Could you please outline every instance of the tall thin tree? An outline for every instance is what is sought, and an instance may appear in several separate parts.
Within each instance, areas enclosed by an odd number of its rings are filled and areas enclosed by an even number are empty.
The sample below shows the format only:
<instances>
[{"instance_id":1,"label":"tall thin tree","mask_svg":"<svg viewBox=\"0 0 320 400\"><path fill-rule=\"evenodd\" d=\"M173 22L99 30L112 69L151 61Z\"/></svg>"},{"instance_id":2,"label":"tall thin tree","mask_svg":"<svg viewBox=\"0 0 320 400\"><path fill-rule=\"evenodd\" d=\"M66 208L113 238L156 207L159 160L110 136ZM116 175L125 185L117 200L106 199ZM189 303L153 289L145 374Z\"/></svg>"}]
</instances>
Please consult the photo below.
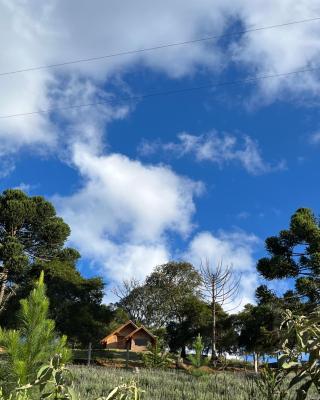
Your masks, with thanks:
<instances>
[{"instance_id":1,"label":"tall thin tree","mask_svg":"<svg viewBox=\"0 0 320 400\"><path fill-rule=\"evenodd\" d=\"M211 343L212 361L215 365L217 358L217 315L218 309L231 304L235 301L239 293L239 290L241 275L234 270L232 266L226 266L225 268L221 262L214 266L210 264L208 259L201 263L199 271L201 276L202 286L202 296L209 302L210 306L212 319L211 322Z\"/></svg>"}]
</instances>

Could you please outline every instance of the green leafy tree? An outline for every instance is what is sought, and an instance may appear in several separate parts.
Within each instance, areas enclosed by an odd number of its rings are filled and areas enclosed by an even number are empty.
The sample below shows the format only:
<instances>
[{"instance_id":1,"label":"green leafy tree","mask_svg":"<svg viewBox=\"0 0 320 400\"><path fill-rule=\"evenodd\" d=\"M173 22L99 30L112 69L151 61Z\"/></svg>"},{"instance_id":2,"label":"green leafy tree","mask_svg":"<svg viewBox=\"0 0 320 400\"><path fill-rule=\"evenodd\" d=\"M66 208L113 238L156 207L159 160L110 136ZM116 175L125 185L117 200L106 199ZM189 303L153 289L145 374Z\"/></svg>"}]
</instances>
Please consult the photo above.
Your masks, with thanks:
<instances>
[{"instance_id":1,"label":"green leafy tree","mask_svg":"<svg viewBox=\"0 0 320 400\"><path fill-rule=\"evenodd\" d=\"M6 361L5 370L9 376L6 380L9 382L15 382L21 384L27 384L35 379L37 371L43 363L47 363L56 353L62 354L64 361L70 357L70 353L66 346L66 336L59 338L55 332L55 325L54 321L48 318L49 306L49 301L46 295L46 291L44 283L44 275L42 272L35 288L34 288L26 299L21 300L21 309L18 318L19 318L20 326L18 330L4 330L0 328L0 344L5 350L9 361Z\"/></svg>"},{"instance_id":2,"label":"green leafy tree","mask_svg":"<svg viewBox=\"0 0 320 400\"><path fill-rule=\"evenodd\" d=\"M132 320L142 323L147 326L151 326L157 328L164 327L170 320L182 321L184 317L184 311L185 303L193 296L197 295L201 281L199 274L191 264L186 262L174 262L170 262L156 267L153 271L142 284L134 280L124 283L121 287L116 289L115 291L120 300L118 304L126 311Z\"/></svg>"},{"instance_id":3,"label":"green leafy tree","mask_svg":"<svg viewBox=\"0 0 320 400\"><path fill-rule=\"evenodd\" d=\"M146 286L151 297L152 303L156 310L161 313L165 321L169 319L178 319L182 317L184 305L189 298L199 293L199 288L201 281L200 275L190 263L184 262L173 262L173 261L163 265L157 266L151 274L146 280Z\"/></svg>"},{"instance_id":4,"label":"green leafy tree","mask_svg":"<svg viewBox=\"0 0 320 400\"><path fill-rule=\"evenodd\" d=\"M281 321L280 318L281 309L277 309L277 304L265 303L267 304L259 304L256 306L249 304L245 306L243 311L236 316L239 334L239 347L246 352L254 354L255 367L256 373L258 368L258 360L260 355L273 353L279 349L279 329Z\"/></svg>"},{"instance_id":5,"label":"green leafy tree","mask_svg":"<svg viewBox=\"0 0 320 400\"><path fill-rule=\"evenodd\" d=\"M266 248L270 257L264 257L258 261L257 268L261 275L268 280L292 278L295 280L295 292L291 293L298 298L306 299L311 305L320 304L320 230L319 219L315 217L311 210L306 208L300 208L295 212L291 218L289 229L280 231L279 236L273 236L266 239Z\"/></svg>"},{"instance_id":6,"label":"green leafy tree","mask_svg":"<svg viewBox=\"0 0 320 400\"><path fill-rule=\"evenodd\" d=\"M57 331L68 336L70 341L79 345L88 345L88 342L97 343L105 334L105 327L112 317L112 313L108 307L102 304L104 285L102 279L98 277L86 279L77 271L77 265L80 255L75 249L63 247L70 232L69 226L58 217L52 204L41 197L30 197L19 190L6 190L0 197L0 323L3 327L15 328L17 324L16 313L20 306L20 299L25 298L33 287L33 283L42 270L45 271L47 292L50 302L50 317L55 320Z\"/></svg>"},{"instance_id":7,"label":"green leafy tree","mask_svg":"<svg viewBox=\"0 0 320 400\"><path fill-rule=\"evenodd\" d=\"M118 306L124 309L132 320L137 323L141 323L154 329L167 329L168 333L167 338L169 343L170 349L176 351L180 348L182 349L182 356L185 357L185 348L188 343L191 343L199 329L194 328L199 325L199 316L202 320L203 310L206 306L200 299L200 290L201 278L198 272L190 263L184 262L172 262L155 267L152 273L146 278L145 282L141 283L134 280L124 282L122 286L117 288L115 291L120 300Z\"/></svg>"},{"instance_id":8,"label":"green leafy tree","mask_svg":"<svg viewBox=\"0 0 320 400\"><path fill-rule=\"evenodd\" d=\"M61 253L58 258L48 263L39 263L33 266L31 274L32 277L38 276L41 269L45 270L47 293L50 300L50 316L56 321L56 329L60 332L67 335L70 342L87 346L89 342L96 344L105 336L106 330L106 324L111 321L113 314L108 306L102 304L104 292L104 284L102 279L98 277L87 279L81 276L76 267L76 263L79 257L79 253L71 249L65 249Z\"/></svg>"},{"instance_id":9,"label":"green leafy tree","mask_svg":"<svg viewBox=\"0 0 320 400\"><path fill-rule=\"evenodd\" d=\"M211 315L210 308L207 303L195 296L190 296L185 301L180 313L180 318L168 321L166 328L166 339L170 348L171 352L176 352L181 348L181 355L184 359L186 356L186 348L192 345L199 332L205 340L205 347L208 348L210 343L210 321Z\"/></svg>"},{"instance_id":10,"label":"green leafy tree","mask_svg":"<svg viewBox=\"0 0 320 400\"><path fill-rule=\"evenodd\" d=\"M3 312L10 298L15 296L20 286L24 281L26 273L35 260L51 260L61 251L66 240L70 232L68 225L60 218L56 215L54 207L47 201L43 198L38 196L32 197L28 196L20 190L6 190L0 196L0 297L0 312Z\"/></svg>"}]
</instances>

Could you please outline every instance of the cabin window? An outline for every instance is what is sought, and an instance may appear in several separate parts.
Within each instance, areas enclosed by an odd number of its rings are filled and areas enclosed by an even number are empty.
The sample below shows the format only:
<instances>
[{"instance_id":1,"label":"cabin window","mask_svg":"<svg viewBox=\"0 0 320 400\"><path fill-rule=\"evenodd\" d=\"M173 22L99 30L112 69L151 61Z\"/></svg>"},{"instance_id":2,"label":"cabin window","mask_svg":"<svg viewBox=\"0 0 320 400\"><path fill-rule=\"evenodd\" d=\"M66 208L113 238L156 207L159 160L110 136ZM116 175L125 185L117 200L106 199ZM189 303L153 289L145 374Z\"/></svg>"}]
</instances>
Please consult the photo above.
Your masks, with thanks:
<instances>
[{"instance_id":1,"label":"cabin window","mask_svg":"<svg viewBox=\"0 0 320 400\"><path fill-rule=\"evenodd\" d=\"M135 340L135 344L138 346L147 346L148 344L148 340L145 338L136 338Z\"/></svg>"}]
</instances>

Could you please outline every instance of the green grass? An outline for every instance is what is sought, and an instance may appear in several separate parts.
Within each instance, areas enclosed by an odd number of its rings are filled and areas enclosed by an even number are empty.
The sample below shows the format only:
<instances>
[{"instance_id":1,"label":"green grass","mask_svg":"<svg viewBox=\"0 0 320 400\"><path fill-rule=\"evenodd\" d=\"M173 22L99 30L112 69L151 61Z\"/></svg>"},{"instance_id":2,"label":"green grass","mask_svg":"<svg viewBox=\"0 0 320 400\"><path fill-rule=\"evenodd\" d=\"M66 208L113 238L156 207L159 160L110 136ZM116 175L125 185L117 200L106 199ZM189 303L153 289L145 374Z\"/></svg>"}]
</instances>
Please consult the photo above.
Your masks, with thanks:
<instances>
[{"instance_id":1,"label":"green grass","mask_svg":"<svg viewBox=\"0 0 320 400\"><path fill-rule=\"evenodd\" d=\"M135 379L139 381L139 386L145 391L144 400L264 400L257 390L252 378L247 377L241 373L231 373L229 372L212 374L199 377L194 377L183 372L171 370L151 370L141 369L138 374L128 370L97 367L72 366L72 370L74 375L76 388L81 394L81 397L87 400L93 400L100 396L105 395L113 388L118 385L129 381Z\"/></svg>"}]
</instances>

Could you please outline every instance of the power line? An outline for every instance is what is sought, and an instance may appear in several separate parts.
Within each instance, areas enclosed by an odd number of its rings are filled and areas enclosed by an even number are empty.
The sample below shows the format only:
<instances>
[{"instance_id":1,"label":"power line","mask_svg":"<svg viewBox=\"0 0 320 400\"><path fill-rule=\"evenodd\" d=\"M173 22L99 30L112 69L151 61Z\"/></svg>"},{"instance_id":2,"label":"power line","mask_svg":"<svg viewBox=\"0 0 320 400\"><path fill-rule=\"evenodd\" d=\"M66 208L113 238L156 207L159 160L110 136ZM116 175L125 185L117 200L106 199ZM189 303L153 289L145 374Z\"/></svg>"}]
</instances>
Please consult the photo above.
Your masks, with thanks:
<instances>
[{"instance_id":1,"label":"power line","mask_svg":"<svg viewBox=\"0 0 320 400\"><path fill-rule=\"evenodd\" d=\"M152 92L140 95L123 97L119 97L116 101L127 101L142 100L148 98L191 92L206 89L211 89L225 86L229 86L241 84L253 83L262 80L283 77L317 71L320 71L320 66L316 67L313 67L282 73L263 75L236 80L225 81L178 89L174 89L165 91ZM0 115L0 119L6 119L16 117L29 116L43 114L48 114L48 113L82 108L103 105L112 103L112 101L104 100L106 101L101 101L89 103L76 104L67 106L42 110L20 113L4 115Z\"/></svg>"},{"instance_id":2,"label":"power line","mask_svg":"<svg viewBox=\"0 0 320 400\"><path fill-rule=\"evenodd\" d=\"M10 75L40 70L60 67L75 64L95 61L117 57L122 56L135 54L167 48L191 44L213 40L227 37L236 36L248 33L272 29L283 27L310 22L319 21L320 17L298 20L279 24L236 31L219 35L214 35L197 39L163 44L151 47L144 48L118 52L94 57L72 60L58 63L19 69L11 71L0 72L0 77Z\"/></svg>"}]
</instances>

